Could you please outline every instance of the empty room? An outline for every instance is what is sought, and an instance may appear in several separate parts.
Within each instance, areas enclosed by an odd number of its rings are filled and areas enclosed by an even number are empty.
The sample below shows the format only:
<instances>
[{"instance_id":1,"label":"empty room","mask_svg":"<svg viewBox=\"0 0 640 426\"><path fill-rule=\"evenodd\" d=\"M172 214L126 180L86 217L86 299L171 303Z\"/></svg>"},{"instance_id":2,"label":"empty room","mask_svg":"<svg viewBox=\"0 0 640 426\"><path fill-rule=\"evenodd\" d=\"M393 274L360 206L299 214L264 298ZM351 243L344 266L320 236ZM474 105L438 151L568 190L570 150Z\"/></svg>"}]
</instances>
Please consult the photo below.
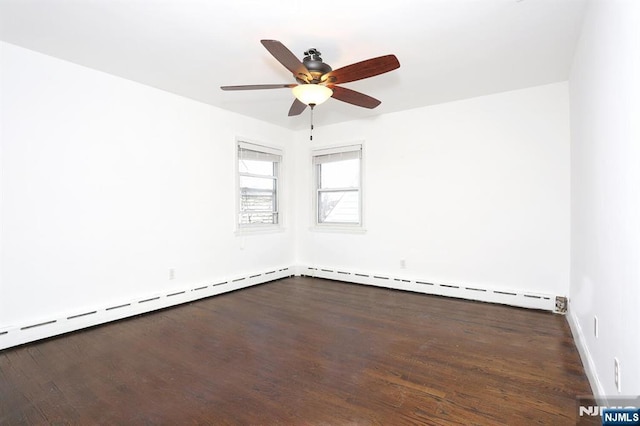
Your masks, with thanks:
<instances>
[{"instance_id":1,"label":"empty room","mask_svg":"<svg viewBox=\"0 0 640 426\"><path fill-rule=\"evenodd\" d=\"M0 425L46 424L99 425L198 424L261 425L640 424L640 1L627 0L401 0L391 3L356 0L348 2L165 0L0 0Z\"/></svg>"}]
</instances>

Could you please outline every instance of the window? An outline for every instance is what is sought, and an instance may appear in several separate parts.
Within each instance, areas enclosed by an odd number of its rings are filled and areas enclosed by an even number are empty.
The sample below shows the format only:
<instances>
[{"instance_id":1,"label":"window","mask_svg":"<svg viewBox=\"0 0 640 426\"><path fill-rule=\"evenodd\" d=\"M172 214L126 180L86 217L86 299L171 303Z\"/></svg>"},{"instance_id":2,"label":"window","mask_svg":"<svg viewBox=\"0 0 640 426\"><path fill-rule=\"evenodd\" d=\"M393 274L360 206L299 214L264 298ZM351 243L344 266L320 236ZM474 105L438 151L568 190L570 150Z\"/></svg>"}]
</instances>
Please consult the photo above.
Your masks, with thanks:
<instances>
[{"instance_id":1,"label":"window","mask_svg":"<svg viewBox=\"0 0 640 426\"><path fill-rule=\"evenodd\" d=\"M279 223L278 200L278 181L280 164L282 156L281 151L276 149L244 142L238 142L238 191L239 197L238 228L258 228Z\"/></svg>"},{"instance_id":2,"label":"window","mask_svg":"<svg viewBox=\"0 0 640 426\"><path fill-rule=\"evenodd\" d=\"M362 222L361 171L362 145L352 145L341 147L313 151L313 161L315 177L315 220L317 225L336 225L361 226Z\"/></svg>"}]
</instances>

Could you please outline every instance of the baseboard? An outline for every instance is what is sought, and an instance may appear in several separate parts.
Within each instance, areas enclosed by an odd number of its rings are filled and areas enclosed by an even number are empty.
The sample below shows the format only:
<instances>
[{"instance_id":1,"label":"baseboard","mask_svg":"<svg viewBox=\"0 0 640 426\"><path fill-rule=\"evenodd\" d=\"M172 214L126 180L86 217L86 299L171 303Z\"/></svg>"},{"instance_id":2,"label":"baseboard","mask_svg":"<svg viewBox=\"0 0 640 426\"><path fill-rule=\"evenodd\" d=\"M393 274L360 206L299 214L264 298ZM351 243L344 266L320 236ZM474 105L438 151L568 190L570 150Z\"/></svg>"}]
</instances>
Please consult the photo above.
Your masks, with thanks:
<instances>
[{"instance_id":1,"label":"baseboard","mask_svg":"<svg viewBox=\"0 0 640 426\"><path fill-rule=\"evenodd\" d=\"M368 273L335 268L295 265L237 277L189 286L164 294L150 294L134 300L123 300L118 303L70 312L54 317L36 318L26 323L10 326L0 327L0 350L97 325L165 308L295 275L304 275L341 281L464 299L535 309L554 311L556 307L554 295L519 290L463 284L437 283L417 278L396 277L388 274Z\"/></svg>"},{"instance_id":2,"label":"baseboard","mask_svg":"<svg viewBox=\"0 0 640 426\"><path fill-rule=\"evenodd\" d=\"M398 277L387 274L379 274L338 268L311 266L299 266L295 269L299 274L308 276L395 289L485 302L502 304L533 309L547 310L556 312L556 295L513 289L454 283L439 283L424 279L416 278Z\"/></svg>"},{"instance_id":3,"label":"baseboard","mask_svg":"<svg viewBox=\"0 0 640 426\"><path fill-rule=\"evenodd\" d=\"M609 406L608 402L605 396L605 392L599 379L593 358L590 353L582 328L577 318L569 305L567 316L567 320L571 330L576 347L578 351L593 394L599 406Z\"/></svg>"},{"instance_id":4,"label":"baseboard","mask_svg":"<svg viewBox=\"0 0 640 426\"><path fill-rule=\"evenodd\" d=\"M287 277L295 274L293 267L283 267L247 275L193 285L161 294L151 294L133 300L129 299L105 306L98 306L71 312L55 317L47 317L34 319L26 323L13 326L0 327L0 350L105 323L193 301Z\"/></svg>"}]
</instances>

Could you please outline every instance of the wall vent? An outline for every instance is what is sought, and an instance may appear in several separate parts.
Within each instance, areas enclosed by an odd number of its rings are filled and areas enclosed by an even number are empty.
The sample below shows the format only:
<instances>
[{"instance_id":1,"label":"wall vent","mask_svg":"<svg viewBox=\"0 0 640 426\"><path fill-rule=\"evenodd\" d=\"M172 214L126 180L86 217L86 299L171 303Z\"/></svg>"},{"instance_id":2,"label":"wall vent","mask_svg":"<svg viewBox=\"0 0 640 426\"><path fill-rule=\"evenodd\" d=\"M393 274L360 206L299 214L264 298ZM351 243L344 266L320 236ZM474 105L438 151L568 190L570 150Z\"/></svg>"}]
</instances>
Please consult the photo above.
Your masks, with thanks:
<instances>
[{"instance_id":1,"label":"wall vent","mask_svg":"<svg viewBox=\"0 0 640 426\"><path fill-rule=\"evenodd\" d=\"M47 325L52 324L57 322L57 320L50 320L52 321L48 321L31 325L25 326L20 328L20 330L26 330Z\"/></svg>"},{"instance_id":2,"label":"wall vent","mask_svg":"<svg viewBox=\"0 0 640 426\"><path fill-rule=\"evenodd\" d=\"M75 319L76 318L80 318L85 316L92 315L97 313L97 311L90 311L92 312L88 312L80 314L74 315L67 317L67 320Z\"/></svg>"},{"instance_id":3,"label":"wall vent","mask_svg":"<svg viewBox=\"0 0 640 426\"><path fill-rule=\"evenodd\" d=\"M132 304L128 303L126 304L124 304L111 307L106 308L107 311L119 309L130 306Z\"/></svg>"},{"instance_id":4,"label":"wall vent","mask_svg":"<svg viewBox=\"0 0 640 426\"><path fill-rule=\"evenodd\" d=\"M493 293L512 296L517 296L517 293L516 293L501 291L494 290Z\"/></svg>"}]
</instances>

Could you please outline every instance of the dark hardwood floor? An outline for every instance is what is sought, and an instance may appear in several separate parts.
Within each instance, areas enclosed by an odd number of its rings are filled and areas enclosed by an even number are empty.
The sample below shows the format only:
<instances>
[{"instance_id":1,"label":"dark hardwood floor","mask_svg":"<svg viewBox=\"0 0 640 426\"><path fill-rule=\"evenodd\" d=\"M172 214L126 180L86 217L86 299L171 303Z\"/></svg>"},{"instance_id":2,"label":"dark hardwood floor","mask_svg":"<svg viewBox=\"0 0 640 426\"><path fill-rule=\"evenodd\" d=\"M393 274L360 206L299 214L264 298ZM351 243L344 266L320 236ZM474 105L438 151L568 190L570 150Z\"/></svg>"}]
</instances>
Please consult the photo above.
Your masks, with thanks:
<instances>
[{"instance_id":1,"label":"dark hardwood floor","mask_svg":"<svg viewBox=\"0 0 640 426\"><path fill-rule=\"evenodd\" d=\"M592 394L565 318L551 313L308 278L289 278L0 352L0 424L102 424L125 425L233 424L360 425L443 424L573 425L577 420L576 396Z\"/></svg>"}]
</instances>

